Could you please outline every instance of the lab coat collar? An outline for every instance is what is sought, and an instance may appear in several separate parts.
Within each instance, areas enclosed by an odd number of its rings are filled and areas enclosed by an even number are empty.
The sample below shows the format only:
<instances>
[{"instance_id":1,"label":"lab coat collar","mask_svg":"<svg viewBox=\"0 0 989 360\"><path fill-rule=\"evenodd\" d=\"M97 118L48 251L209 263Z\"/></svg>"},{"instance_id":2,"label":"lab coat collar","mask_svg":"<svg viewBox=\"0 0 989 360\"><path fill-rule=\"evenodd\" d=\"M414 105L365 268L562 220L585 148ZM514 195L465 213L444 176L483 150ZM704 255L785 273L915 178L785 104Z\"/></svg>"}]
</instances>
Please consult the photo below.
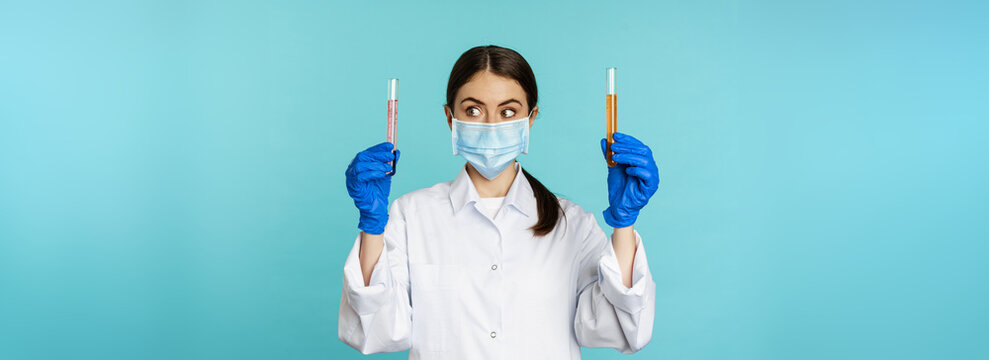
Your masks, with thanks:
<instances>
[{"instance_id":1,"label":"lab coat collar","mask_svg":"<svg viewBox=\"0 0 989 360\"><path fill-rule=\"evenodd\" d=\"M504 200L504 205L510 205L526 216L533 216L536 212L536 207L534 193L528 181L523 174L520 163L515 164L517 173ZM460 211L464 206L472 202L480 202L480 197L475 186L471 180L467 172L467 165L465 164L456 178L451 185L450 192L450 197L455 213Z\"/></svg>"}]
</instances>

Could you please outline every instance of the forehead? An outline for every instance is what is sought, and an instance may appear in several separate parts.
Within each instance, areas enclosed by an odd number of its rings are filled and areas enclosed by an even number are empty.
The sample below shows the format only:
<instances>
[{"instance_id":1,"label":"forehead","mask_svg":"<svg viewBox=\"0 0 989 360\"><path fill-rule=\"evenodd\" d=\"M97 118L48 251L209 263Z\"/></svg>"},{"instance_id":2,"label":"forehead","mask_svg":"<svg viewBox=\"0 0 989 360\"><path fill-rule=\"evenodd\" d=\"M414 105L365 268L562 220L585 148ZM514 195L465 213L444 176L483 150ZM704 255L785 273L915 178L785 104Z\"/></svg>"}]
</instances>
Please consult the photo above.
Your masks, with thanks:
<instances>
[{"instance_id":1,"label":"forehead","mask_svg":"<svg viewBox=\"0 0 989 360\"><path fill-rule=\"evenodd\" d=\"M476 74L461 87L458 91L456 100L458 103L463 99L469 97L475 98L483 102L488 105L495 105L509 99L515 98L524 104L526 101L524 90L516 80L494 74L488 71L483 71Z\"/></svg>"}]
</instances>

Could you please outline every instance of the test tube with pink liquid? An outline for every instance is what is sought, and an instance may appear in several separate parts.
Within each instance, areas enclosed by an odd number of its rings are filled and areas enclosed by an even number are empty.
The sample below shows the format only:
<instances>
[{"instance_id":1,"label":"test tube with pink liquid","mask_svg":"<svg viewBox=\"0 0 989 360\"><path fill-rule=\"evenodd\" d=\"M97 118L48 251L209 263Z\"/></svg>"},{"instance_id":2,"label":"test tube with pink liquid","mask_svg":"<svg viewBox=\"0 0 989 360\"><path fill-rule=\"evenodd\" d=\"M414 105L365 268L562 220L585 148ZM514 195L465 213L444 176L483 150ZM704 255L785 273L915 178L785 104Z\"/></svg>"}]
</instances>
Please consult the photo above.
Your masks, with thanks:
<instances>
[{"instance_id":1,"label":"test tube with pink liquid","mask_svg":"<svg viewBox=\"0 0 989 360\"><path fill-rule=\"evenodd\" d=\"M388 80L387 122L387 142L393 143L393 154L397 149L397 105L398 79L394 78ZM392 176L395 174L397 166L397 157L396 160L391 163L392 167L392 171L386 175Z\"/></svg>"}]
</instances>

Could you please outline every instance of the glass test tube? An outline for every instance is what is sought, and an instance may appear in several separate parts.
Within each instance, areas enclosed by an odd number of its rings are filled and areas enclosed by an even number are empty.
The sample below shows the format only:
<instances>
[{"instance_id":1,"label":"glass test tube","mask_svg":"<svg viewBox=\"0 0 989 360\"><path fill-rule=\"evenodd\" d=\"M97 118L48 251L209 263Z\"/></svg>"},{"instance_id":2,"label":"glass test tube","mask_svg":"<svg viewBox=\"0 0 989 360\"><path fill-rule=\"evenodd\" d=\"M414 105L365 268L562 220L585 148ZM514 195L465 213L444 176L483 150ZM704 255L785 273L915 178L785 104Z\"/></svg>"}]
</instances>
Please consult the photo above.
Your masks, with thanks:
<instances>
[{"instance_id":1,"label":"glass test tube","mask_svg":"<svg viewBox=\"0 0 989 360\"><path fill-rule=\"evenodd\" d=\"M393 78L388 80L387 120L387 141L393 144L393 154L397 148L397 105L398 79ZM397 158L396 161L392 162L392 171L388 174L389 176L394 175L397 167Z\"/></svg>"},{"instance_id":2,"label":"glass test tube","mask_svg":"<svg viewBox=\"0 0 989 360\"><path fill-rule=\"evenodd\" d=\"M610 146L614 143L613 135L617 130L617 105L615 79L616 68L611 67L606 70L607 83L606 104L606 122L607 146L606 157L608 166L612 167L618 164L612 160L613 153Z\"/></svg>"}]
</instances>

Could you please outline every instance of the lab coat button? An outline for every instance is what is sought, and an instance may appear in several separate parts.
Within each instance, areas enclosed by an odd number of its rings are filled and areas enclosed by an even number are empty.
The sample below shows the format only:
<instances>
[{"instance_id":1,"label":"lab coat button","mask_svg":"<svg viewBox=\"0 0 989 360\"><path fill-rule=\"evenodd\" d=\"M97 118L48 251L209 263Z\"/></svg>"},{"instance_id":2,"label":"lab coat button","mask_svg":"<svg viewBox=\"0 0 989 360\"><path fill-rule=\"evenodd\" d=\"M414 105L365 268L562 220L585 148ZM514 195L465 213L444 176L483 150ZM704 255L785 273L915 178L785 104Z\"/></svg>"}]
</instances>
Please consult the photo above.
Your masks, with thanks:
<instances>
[{"instance_id":1,"label":"lab coat button","mask_svg":"<svg viewBox=\"0 0 989 360\"><path fill-rule=\"evenodd\" d=\"M492 266L491 264L491 270L497 270L498 266L497 264L493 264Z\"/></svg>"},{"instance_id":2,"label":"lab coat button","mask_svg":"<svg viewBox=\"0 0 989 360\"><path fill-rule=\"evenodd\" d=\"M492 338L495 338L497 336L496 332L492 331L490 334L491 339Z\"/></svg>"}]
</instances>

